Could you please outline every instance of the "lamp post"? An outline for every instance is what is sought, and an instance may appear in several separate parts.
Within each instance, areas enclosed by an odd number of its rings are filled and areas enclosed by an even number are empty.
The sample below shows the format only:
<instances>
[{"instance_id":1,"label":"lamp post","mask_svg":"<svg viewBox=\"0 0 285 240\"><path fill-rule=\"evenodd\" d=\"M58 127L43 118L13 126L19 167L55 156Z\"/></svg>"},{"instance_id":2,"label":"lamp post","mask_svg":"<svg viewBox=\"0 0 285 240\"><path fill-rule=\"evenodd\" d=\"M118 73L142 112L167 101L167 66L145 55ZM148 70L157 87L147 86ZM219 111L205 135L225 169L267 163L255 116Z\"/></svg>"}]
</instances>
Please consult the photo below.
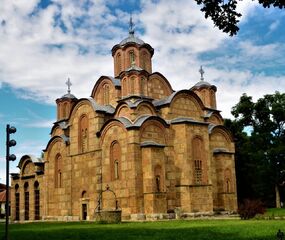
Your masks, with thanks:
<instances>
[{"instance_id":1,"label":"lamp post","mask_svg":"<svg viewBox=\"0 0 285 240\"><path fill-rule=\"evenodd\" d=\"M10 147L12 147L16 145L16 141L12 139L10 141L10 134L12 134L16 132L16 128L7 124L6 131L6 201L5 212L6 216L5 231L5 240L8 240L8 233L9 215L9 161L13 161L16 160L16 156L14 154L10 154Z\"/></svg>"}]
</instances>

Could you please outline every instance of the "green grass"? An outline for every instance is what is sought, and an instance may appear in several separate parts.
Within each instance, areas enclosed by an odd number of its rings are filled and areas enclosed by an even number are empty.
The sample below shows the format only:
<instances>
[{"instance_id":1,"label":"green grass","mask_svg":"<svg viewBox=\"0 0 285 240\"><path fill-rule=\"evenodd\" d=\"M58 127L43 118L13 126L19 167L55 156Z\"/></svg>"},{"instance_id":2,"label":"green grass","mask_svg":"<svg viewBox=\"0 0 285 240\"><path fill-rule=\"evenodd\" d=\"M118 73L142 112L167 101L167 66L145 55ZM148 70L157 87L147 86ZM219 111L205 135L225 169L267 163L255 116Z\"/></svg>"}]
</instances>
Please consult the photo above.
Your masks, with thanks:
<instances>
[{"instance_id":1,"label":"green grass","mask_svg":"<svg viewBox=\"0 0 285 240\"><path fill-rule=\"evenodd\" d=\"M279 217L285 217L285 208L270 208L266 209L266 211L264 215L267 216L272 217L270 216Z\"/></svg>"},{"instance_id":2,"label":"green grass","mask_svg":"<svg viewBox=\"0 0 285 240\"><path fill-rule=\"evenodd\" d=\"M248 220L244 221L240 220L191 220L189 221L176 221L154 222L127 223L115 224L100 224L88 222L49 223L40 223L12 224L9 226L10 232L10 240L70 240L86 240L94 239L111 240L122 239L127 240L132 239L139 240L150 239L159 240L157 239L170 240L179 239L183 240L187 239L204 240L204 239L225 240L229 239L237 240L241 239L268 240L276 239L276 233L278 229L285 231L285 220ZM2 240L5 225L1 222L0 227L0 239Z\"/></svg>"}]
</instances>

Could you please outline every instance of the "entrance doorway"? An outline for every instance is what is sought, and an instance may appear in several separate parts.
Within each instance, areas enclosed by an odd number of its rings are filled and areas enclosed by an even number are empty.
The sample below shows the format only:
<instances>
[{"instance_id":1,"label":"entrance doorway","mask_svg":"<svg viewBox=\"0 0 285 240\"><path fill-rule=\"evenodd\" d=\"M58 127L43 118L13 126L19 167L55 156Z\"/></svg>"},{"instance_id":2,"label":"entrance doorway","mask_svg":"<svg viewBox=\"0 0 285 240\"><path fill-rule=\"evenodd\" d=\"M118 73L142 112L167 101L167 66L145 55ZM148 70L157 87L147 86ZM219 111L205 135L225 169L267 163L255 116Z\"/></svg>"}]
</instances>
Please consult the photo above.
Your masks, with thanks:
<instances>
[{"instance_id":1,"label":"entrance doorway","mask_svg":"<svg viewBox=\"0 0 285 240\"><path fill-rule=\"evenodd\" d=\"M82 220L87 220L87 204L82 204Z\"/></svg>"}]
</instances>

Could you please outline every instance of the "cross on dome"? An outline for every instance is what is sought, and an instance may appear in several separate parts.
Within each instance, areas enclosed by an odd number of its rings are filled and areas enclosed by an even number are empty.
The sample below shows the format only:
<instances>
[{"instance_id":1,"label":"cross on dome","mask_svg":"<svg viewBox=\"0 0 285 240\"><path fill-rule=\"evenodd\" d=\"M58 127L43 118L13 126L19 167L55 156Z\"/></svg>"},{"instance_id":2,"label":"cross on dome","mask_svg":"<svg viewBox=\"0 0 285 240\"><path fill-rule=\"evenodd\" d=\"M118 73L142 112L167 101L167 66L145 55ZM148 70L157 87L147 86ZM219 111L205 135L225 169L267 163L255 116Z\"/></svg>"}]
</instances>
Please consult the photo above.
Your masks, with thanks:
<instances>
[{"instance_id":1,"label":"cross on dome","mask_svg":"<svg viewBox=\"0 0 285 240\"><path fill-rule=\"evenodd\" d=\"M134 24L132 20L132 14L130 15L129 28L129 33L130 35L134 35Z\"/></svg>"},{"instance_id":2,"label":"cross on dome","mask_svg":"<svg viewBox=\"0 0 285 240\"><path fill-rule=\"evenodd\" d=\"M68 87L68 93L69 95L71 91L70 88L72 85L72 83L71 82L69 77L66 83L66 84Z\"/></svg>"},{"instance_id":3,"label":"cross on dome","mask_svg":"<svg viewBox=\"0 0 285 240\"><path fill-rule=\"evenodd\" d=\"M200 80L203 81L204 81L204 73L205 73L201 64L199 71L201 75L201 76Z\"/></svg>"}]
</instances>

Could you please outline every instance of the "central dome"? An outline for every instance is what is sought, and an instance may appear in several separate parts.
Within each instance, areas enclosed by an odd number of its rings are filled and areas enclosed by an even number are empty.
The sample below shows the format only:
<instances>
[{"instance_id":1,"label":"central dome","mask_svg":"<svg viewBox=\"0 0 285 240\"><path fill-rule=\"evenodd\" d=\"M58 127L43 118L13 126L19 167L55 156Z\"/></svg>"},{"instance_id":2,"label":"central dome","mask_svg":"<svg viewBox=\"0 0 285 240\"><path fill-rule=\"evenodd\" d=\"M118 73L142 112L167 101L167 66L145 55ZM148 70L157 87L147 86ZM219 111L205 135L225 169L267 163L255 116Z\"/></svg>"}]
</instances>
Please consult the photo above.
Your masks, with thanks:
<instances>
[{"instance_id":1,"label":"central dome","mask_svg":"<svg viewBox=\"0 0 285 240\"><path fill-rule=\"evenodd\" d=\"M129 36L120 42L119 45L122 46L128 43L135 43L140 45L144 44L144 41L140 39L139 38L134 36L135 35L130 33Z\"/></svg>"}]
</instances>

